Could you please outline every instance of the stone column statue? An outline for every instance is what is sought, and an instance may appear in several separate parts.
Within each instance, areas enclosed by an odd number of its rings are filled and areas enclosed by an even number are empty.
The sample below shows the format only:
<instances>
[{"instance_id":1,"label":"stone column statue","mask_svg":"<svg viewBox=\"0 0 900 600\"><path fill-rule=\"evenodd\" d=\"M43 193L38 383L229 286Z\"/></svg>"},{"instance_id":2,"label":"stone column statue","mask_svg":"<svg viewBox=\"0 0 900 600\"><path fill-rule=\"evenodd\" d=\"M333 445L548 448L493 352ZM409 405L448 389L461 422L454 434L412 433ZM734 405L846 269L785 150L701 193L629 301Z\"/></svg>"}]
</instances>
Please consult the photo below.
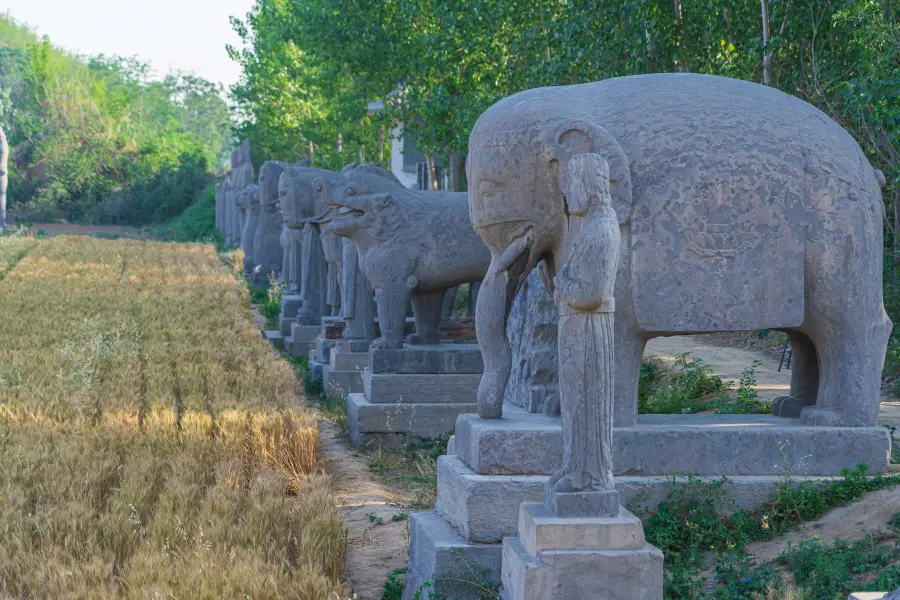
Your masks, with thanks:
<instances>
[{"instance_id":1,"label":"stone column statue","mask_svg":"<svg viewBox=\"0 0 900 600\"><path fill-rule=\"evenodd\" d=\"M600 155L591 153L572 156L562 182L569 211L568 228L563 244L561 268L554 280L554 297L560 313L558 334L560 395L564 458L563 467L552 475L548 483L548 505L559 517L612 515L618 513L619 503L613 480L612 436L613 427L614 343L614 292L621 240L619 224L611 203L608 164Z\"/></svg>"},{"instance_id":2,"label":"stone column statue","mask_svg":"<svg viewBox=\"0 0 900 600\"><path fill-rule=\"evenodd\" d=\"M357 248L353 241L347 238L337 238L342 240L342 251L343 259L341 289L341 316L346 319L346 326L343 332L343 339L370 342L375 339L375 305L373 288L359 264L359 257Z\"/></svg>"},{"instance_id":3,"label":"stone column statue","mask_svg":"<svg viewBox=\"0 0 900 600\"><path fill-rule=\"evenodd\" d=\"M321 232L321 240L325 259L328 265L327 272L327 282L326 303L330 306L330 316L340 316L343 295L342 290L343 239L330 232Z\"/></svg>"}]
</instances>

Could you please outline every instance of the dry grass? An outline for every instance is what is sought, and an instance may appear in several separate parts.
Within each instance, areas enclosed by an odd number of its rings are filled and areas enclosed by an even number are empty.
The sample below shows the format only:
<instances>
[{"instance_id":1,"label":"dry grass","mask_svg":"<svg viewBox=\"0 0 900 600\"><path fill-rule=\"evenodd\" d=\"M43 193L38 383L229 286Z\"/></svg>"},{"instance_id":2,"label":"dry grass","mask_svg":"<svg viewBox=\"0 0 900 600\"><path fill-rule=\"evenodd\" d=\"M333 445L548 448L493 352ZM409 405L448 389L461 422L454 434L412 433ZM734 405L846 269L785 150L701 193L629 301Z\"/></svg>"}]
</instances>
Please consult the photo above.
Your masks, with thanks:
<instances>
[{"instance_id":1,"label":"dry grass","mask_svg":"<svg viewBox=\"0 0 900 600\"><path fill-rule=\"evenodd\" d=\"M62 237L40 241L0 284L0 597L295 598L318 600L345 596L341 581L345 533L317 459L315 417L300 406L295 376L289 365L278 358L245 316L241 288L210 246ZM0 266L7 242L0 239Z\"/></svg>"},{"instance_id":2,"label":"dry grass","mask_svg":"<svg viewBox=\"0 0 900 600\"><path fill-rule=\"evenodd\" d=\"M0 236L0 279L2 279L9 270L33 247L36 242L33 238L21 236Z\"/></svg>"}]
</instances>

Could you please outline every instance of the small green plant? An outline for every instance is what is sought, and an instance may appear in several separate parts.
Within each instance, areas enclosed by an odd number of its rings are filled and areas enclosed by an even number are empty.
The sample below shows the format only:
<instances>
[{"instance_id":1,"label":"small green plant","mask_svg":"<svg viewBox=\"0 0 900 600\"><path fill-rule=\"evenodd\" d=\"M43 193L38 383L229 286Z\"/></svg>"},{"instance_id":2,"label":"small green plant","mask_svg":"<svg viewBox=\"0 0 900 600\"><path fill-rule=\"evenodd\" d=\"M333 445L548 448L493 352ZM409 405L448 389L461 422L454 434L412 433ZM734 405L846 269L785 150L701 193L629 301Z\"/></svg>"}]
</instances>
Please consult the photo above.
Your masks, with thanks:
<instances>
[{"instance_id":1,"label":"small green plant","mask_svg":"<svg viewBox=\"0 0 900 600\"><path fill-rule=\"evenodd\" d=\"M896 512L898 513L893 514L891 518L888 521L888 525L896 529L900 530L900 512Z\"/></svg>"},{"instance_id":2,"label":"small green plant","mask_svg":"<svg viewBox=\"0 0 900 600\"><path fill-rule=\"evenodd\" d=\"M457 551L457 555L467 570L463 571L447 571L423 583L413 596L413 600L448 600L462 593L466 597L476 597L480 600L500 600L501 584L493 582L490 569L477 569L474 564L461 553ZM448 589L453 589L453 596L446 596L437 591Z\"/></svg>"},{"instance_id":3,"label":"small green plant","mask_svg":"<svg viewBox=\"0 0 900 600\"><path fill-rule=\"evenodd\" d=\"M643 394L639 385L638 411L643 414L690 414L706 408L707 402L701 399L712 394L721 397L731 388L701 359L693 358L688 352L677 356L674 363L677 372L670 376L666 384L653 387L651 381L658 376L658 367L652 362L642 364L639 384L644 384L645 391Z\"/></svg>"},{"instance_id":4,"label":"small green plant","mask_svg":"<svg viewBox=\"0 0 900 600\"><path fill-rule=\"evenodd\" d=\"M726 396L716 405L715 413L726 414L771 413L771 404L759 400L759 396L756 386L757 381L756 372L762 365L762 361L754 360L752 366L745 368L742 373L737 392L735 397Z\"/></svg>"},{"instance_id":5,"label":"small green plant","mask_svg":"<svg viewBox=\"0 0 900 600\"><path fill-rule=\"evenodd\" d=\"M397 522L409 520L411 514L407 513L398 513L400 514L396 514L391 517L391 522Z\"/></svg>"},{"instance_id":6,"label":"small green plant","mask_svg":"<svg viewBox=\"0 0 900 600\"><path fill-rule=\"evenodd\" d=\"M882 424L889 432L891 443L891 463L896 464L900 463L900 440L895 435L898 427L886 424Z\"/></svg>"},{"instance_id":7,"label":"small green plant","mask_svg":"<svg viewBox=\"0 0 900 600\"><path fill-rule=\"evenodd\" d=\"M376 525L383 525L384 521L382 517L377 516L373 513L369 513L368 518L370 523L372 523Z\"/></svg>"},{"instance_id":8,"label":"small green plant","mask_svg":"<svg viewBox=\"0 0 900 600\"><path fill-rule=\"evenodd\" d=\"M406 568L399 568L389 573L383 587L381 600L401 600L405 584L405 580Z\"/></svg>"}]
</instances>

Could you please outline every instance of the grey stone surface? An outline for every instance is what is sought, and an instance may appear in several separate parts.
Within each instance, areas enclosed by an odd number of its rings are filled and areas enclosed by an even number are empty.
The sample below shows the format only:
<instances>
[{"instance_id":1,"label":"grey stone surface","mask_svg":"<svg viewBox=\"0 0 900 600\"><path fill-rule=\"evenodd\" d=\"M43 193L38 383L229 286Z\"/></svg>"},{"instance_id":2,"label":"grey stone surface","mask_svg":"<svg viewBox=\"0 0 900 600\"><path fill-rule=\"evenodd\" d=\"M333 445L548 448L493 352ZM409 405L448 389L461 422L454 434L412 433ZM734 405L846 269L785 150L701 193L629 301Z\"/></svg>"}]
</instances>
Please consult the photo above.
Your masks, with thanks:
<instances>
[{"instance_id":1,"label":"grey stone surface","mask_svg":"<svg viewBox=\"0 0 900 600\"><path fill-rule=\"evenodd\" d=\"M797 475L839 475L842 468L852 468L860 461L865 462L873 473L880 472L888 463L890 442L887 430L882 427L863 428L815 427L804 425L798 420L783 419L769 415L641 415L637 427L615 428L613 438L614 471L618 475L662 475L676 473L689 473L703 475L777 475L787 472ZM508 407L504 419L486 420L471 416L461 417L456 426L457 450L460 457L476 471L485 474L549 474L562 463L561 429L558 419L541 415L530 415L514 407Z\"/></svg>"},{"instance_id":2,"label":"grey stone surface","mask_svg":"<svg viewBox=\"0 0 900 600\"><path fill-rule=\"evenodd\" d=\"M232 171L230 175L230 197L227 197L232 213L232 218L229 225L229 233L233 244L241 243L245 221L241 219L241 215L237 205L237 195L248 186L253 184L255 175L250 153L250 144L248 140L244 140L231 154L232 166Z\"/></svg>"},{"instance_id":3,"label":"grey stone surface","mask_svg":"<svg viewBox=\"0 0 900 600\"><path fill-rule=\"evenodd\" d=\"M462 344L444 343L439 345L429 346L407 346L401 349L383 349L373 348L369 350L369 366L374 373L435 374L462 374L481 373L483 369L482 354L476 344Z\"/></svg>"},{"instance_id":4,"label":"grey stone surface","mask_svg":"<svg viewBox=\"0 0 900 600\"><path fill-rule=\"evenodd\" d=\"M523 502L541 502L544 498L547 476L501 475L481 475L472 470L457 455L439 457L437 469L438 493L435 505L436 511L456 528L463 537L472 542L489 543L499 542L504 537L517 535L518 506ZM724 513L729 513L738 508L750 511L757 509L770 501L778 486L784 483L783 475L763 476L732 476L722 485L730 500L718 508ZM639 507L651 510L667 499L672 487L673 476L616 476L615 481L621 504L627 507ZM797 487L803 482L815 486L824 486L835 479L827 476L795 476L791 482ZM679 486L689 483L689 477L677 476L673 479ZM719 481L720 476L705 476L698 479L708 483ZM703 492L695 489L687 494Z\"/></svg>"},{"instance_id":5,"label":"grey stone surface","mask_svg":"<svg viewBox=\"0 0 900 600\"><path fill-rule=\"evenodd\" d=\"M337 340L324 338L321 334L316 338L315 355L315 359L319 362L327 364L330 363L330 354L331 350L336 344Z\"/></svg>"},{"instance_id":6,"label":"grey stone surface","mask_svg":"<svg viewBox=\"0 0 900 600\"><path fill-rule=\"evenodd\" d=\"M347 370L358 371L361 375L364 369L368 366L369 360L368 352L352 352L346 350L346 346L344 342L339 341L330 353L330 366L337 370Z\"/></svg>"},{"instance_id":7,"label":"grey stone surface","mask_svg":"<svg viewBox=\"0 0 900 600\"><path fill-rule=\"evenodd\" d=\"M337 316L341 314L342 293L341 289L343 264L343 239L329 232L321 233L321 241L325 260L327 264L326 291L326 303L332 316Z\"/></svg>"},{"instance_id":8,"label":"grey stone surface","mask_svg":"<svg viewBox=\"0 0 900 600\"><path fill-rule=\"evenodd\" d=\"M241 248L244 253L243 266L244 274L252 277L256 264L253 258L255 233L259 225L261 210L259 187L254 183L237 192L235 197L238 210L244 214L242 232L240 240Z\"/></svg>"},{"instance_id":9,"label":"grey stone surface","mask_svg":"<svg viewBox=\"0 0 900 600\"><path fill-rule=\"evenodd\" d=\"M313 359L309 359L308 366L306 377L313 381L323 381L324 375L324 368L326 365Z\"/></svg>"},{"instance_id":10,"label":"grey stone surface","mask_svg":"<svg viewBox=\"0 0 900 600\"><path fill-rule=\"evenodd\" d=\"M363 388L362 375L360 371L354 370L339 370L335 369L330 365L323 366L323 374L324 390L328 398L334 400L345 400L352 393L363 393Z\"/></svg>"},{"instance_id":11,"label":"grey stone surface","mask_svg":"<svg viewBox=\"0 0 900 600\"><path fill-rule=\"evenodd\" d=\"M505 323L512 296L538 261L544 259L551 277L560 270L567 218L560 177L572 156L589 151L603 155L610 167L613 203L621 228L621 255L616 284L616 425L629 426L636 422L638 372L645 341L661 335L767 328L787 329L795 349L795 372L790 398L775 405L779 416L799 416L808 425L876 426L883 358L891 327L882 302L882 203L879 178L850 134L817 109L772 87L720 77L681 73L624 77L575 86L532 89L499 101L479 118L470 135L467 164L472 224L492 251L492 264L480 290L476 319L486 367L479 399L484 407L498 407L511 370Z\"/></svg>"},{"instance_id":12,"label":"grey stone surface","mask_svg":"<svg viewBox=\"0 0 900 600\"><path fill-rule=\"evenodd\" d=\"M375 338L376 332L374 292L363 270L359 265L359 256L355 244L347 238L342 238L342 246L341 291L342 295L341 306L341 313L348 323L341 337L348 340L355 340L359 343L371 343Z\"/></svg>"},{"instance_id":13,"label":"grey stone surface","mask_svg":"<svg viewBox=\"0 0 900 600\"><path fill-rule=\"evenodd\" d=\"M268 281L270 276L280 276L283 263L282 256L281 233L284 225L284 221L280 210L279 193L279 179L287 164L280 161L267 161L262 165L259 175L259 192L261 209L259 219L253 241L254 283L262 284Z\"/></svg>"},{"instance_id":14,"label":"grey stone surface","mask_svg":"<svg viewBox=\"0 0 900 600\"><path fill-rule=\"evenodd\" d=\"M511 371L505 392L504 401L534 413L559 414L558 361L557 351L558 311L537 270L533 270L527 277L515 299L508 319L507 336L511 349L511 364L516 366Z\"/></svg>"},{"instance_id":15,"label":"grey stone surface","mask_svg":"<svg viewBox=\"0 0 900 600\"><path fill-rule=\"evenodd\" d=\"M612 515L599 517L561 518L551 513L542 502L528 502L521 505L519 511L519 540L526 551L533 556L548 550L636 550L644 548L646 544L641 520L624 508L618 507Z\"/></svg>"},{"instance_id":16,"label":"grey stone surface","mask_svg":"<svg viewBox=\"0 0 900 600\"><path fill-rule=\"evenodd\" d=\"M477 390L480 379L480 374L418 374L374 373L367 366L363 374L364 393L371 403L476 403Z\"/></svg>"},{"instance_id":17,"label":"grey stone surface","mask_svg":"<svg viewBox=\"0 0 900 600\"><path fill-rule=\"evenodd\" d=\"M502 560L502 600L560 600L583 599L612 600L663 600L663 556L660 550L648 544L638 550L550 551L541 552L538 556L532 556L524 548L518 538L504 538Z\"/></svg>"},{"instance_id":18,"label":"grey stone surface","mask_svg":"<svg viewBox=\"0 0 900 600\"><path fill-rule=\"evenodd\" d=\"M471 579L471 574L486 572L489 580L499 584L502 552L501 544L471 544L461 537L453 528L437 515L429 512L412 514L410 520L410 557L402 600L413 600L417 591L422 591L421 597L428 597L428 593L432 592L443 598L452 598L456 600L477 600L482 597L475 586L464 585L460 580ZM428 582L433 585L422 588Z\"/></svg>"},{"instance_id":19,"label":"grey stone surface","mask_svg":"<svg viewBox=\"0 0 900 600\"><path fill-rule=\"evenodd\" d=\"M282 307L281 316L285 318L295 318L302 304L302 300L299 295L291 294L284 294L282 297Z\"/></svg>"},{"instance_id":20,"label":"grey stone surface","mask_svg":"<svg viewBox=\"0 0 900 600\"><path fill-rule=\"evenodd\" d=\"M344 179L329 190L330 210L317 219L324 229L352 240L357 247L364 272L375 291L381 335L372 345L377 348L399 349L403 346L403 330L407 306L412 301L416 322L416 333L408 339L413 344L435 344L439 342L440 319L446 290L461 284L481 280L490 262L490 253L471 228L466 193L426 192L406 189L390 174L371 165L342 170Z\"/></svg>"},{"instance_id":21,"label":"grey stone surface","mask_svg":"<svg viewBox=\"0 0 900 600\"><path fill-rule=\"evenodd\" d=\"M285 337L280 331L274 330L268 330L264 331L264 335L265 339L271 343L275 348L279 350L283 350L284 348Z\"/></svg>"},{"instance_id":22,"label":"grey stone surface","mask_svg":"<svg viewBox=\"0 0 900 600\"><path fill-rule=\"evenodd\" d=\"M292 321L291 326L291 334L285 338L285 351L293 356L304 356L308 357L311 350L314 350L316 337L320 331L321 327L302 325Z\"/></svg>"},{"instance_id":23,"label":"grey stone surface","mask_svg":"<svg viewBox=\"0 0 900 600\"><path fill-rule=\"evenodd\" d=\"M371 404L362 393L352 393L347 396L347 422L352 446L375 445L385 447L395 447L403 443L417 443L436 439L452 430L454 422L459 414L474 411L475 404Z\"/></svg>"}]
</instances>

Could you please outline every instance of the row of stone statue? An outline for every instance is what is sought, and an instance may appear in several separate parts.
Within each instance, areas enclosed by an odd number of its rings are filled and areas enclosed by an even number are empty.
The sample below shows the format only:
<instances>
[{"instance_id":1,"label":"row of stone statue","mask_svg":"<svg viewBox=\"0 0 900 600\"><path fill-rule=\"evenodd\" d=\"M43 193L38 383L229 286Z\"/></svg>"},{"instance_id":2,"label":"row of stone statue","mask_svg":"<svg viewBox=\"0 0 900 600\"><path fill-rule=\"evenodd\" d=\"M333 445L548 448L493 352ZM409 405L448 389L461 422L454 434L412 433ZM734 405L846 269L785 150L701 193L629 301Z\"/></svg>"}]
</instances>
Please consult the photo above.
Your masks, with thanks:
<instances>
[{"instance_id":1,"label":"row of stone statue","mask_svg":"<svg viewBox=\"0 0 900 600\"><path fill-rule=\"evenodd\" d=\"M371 341L374 348L401 348L404 342L426 345L439 344L440 322L449 310L448 296L458 285L472 283L469 306L472 311L478 284L490 266L490 252L474 231L469 218L467 194L411 190L404 187L394 175L374 165L348 165L339 173L310 167L308 161L291 164L269 160L260 167L258 183L253 183L254 168L250 159L248 141L233 152L231 176L216 187L217 224L231 246L239 243L244 253L244 273L259 285L273 278L283 282L285 293L302 297L297 322L303 325L319 325L324 316L341 316L347 321L343 338ZM404 337L407 308L411 302L415 320L415 334ZM374 340L376 304L381 335Z\"/></svg>"}]
</instances>

